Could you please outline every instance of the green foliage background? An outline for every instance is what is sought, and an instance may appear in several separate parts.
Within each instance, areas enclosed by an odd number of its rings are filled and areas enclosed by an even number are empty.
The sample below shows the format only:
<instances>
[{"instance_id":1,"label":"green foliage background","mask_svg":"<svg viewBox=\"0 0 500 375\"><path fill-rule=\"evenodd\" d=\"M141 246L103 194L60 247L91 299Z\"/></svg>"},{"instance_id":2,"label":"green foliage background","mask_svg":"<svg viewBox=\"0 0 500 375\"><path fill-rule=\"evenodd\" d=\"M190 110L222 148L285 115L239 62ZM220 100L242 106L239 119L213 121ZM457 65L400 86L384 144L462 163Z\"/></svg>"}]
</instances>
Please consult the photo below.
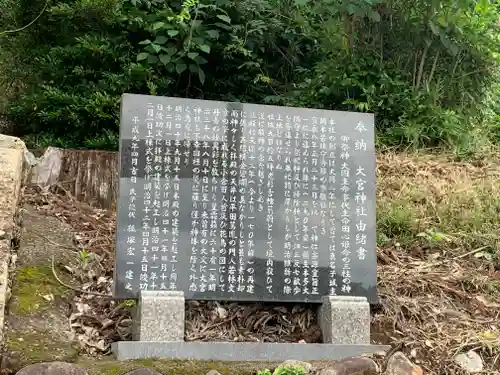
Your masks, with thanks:
<instances>
[{"instance_id":1,"label":"green foliage background","mask_svg":"<svg viewBox=\"0 0 500 375\"><path fill-rule=\"evenodd\" d=\"M0 88L4 93L2 110L15 124L15 133L24 137L32 148L50 145L81 148L117 149L119 120L118 114L120 97L123 92L371 112L376 114L378 141L390 146L445 147L464 155L500 141L500 84L499 73L500 29L498 1L378 0L186 0L0 0L2 29L16 29L28 24L41 13L36 22L21 31L0 33Z\"/></svg>"}]
</instances>

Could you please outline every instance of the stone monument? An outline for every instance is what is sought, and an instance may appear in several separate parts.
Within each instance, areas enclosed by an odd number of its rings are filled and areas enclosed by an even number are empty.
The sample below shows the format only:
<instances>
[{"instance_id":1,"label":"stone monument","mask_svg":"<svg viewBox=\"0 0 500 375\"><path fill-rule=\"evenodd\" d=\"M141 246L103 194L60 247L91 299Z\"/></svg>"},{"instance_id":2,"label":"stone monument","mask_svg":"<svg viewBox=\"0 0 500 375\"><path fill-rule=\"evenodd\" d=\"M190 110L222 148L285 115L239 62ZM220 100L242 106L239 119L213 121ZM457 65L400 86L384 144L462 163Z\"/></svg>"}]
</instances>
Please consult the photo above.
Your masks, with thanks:
<instances>
[{"instance_id":1,"label":"stone monument","mask_svg":"<svg viewBox=\"0 0 500 375\"><path fill-rule=\"evenodd\" d=\"M126 94L122 96L120 134L120 176L117 221L117 241L114 296L119 298L138 299L133 341L114 343L113 350L120 360L154 357L209 360L313 360L336 359L382 350L382 346L370 345L370 304L378 301L376 286L376 245L374 115L370 114ZM318 303L319 322L323 335L323 344L227 343L184 342L185 303L187 299L206 300L305 302Z\"/></svg>"}]
</instances>

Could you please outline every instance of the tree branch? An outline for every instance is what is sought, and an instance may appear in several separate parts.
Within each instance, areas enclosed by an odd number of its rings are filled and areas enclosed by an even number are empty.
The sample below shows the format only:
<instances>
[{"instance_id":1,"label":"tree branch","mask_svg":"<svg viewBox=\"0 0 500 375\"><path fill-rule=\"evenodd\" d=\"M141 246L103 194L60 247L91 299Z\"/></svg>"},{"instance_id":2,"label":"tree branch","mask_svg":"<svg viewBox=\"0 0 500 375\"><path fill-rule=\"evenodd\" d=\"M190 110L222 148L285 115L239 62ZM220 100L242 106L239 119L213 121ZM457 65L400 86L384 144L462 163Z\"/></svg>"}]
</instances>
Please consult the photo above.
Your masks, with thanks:
<instances>
[{"instance_id":1,"label":"tree branch","mask_svg":"<svg viewBox=\"0 0 500 375\"><path fill-rule=\"evenodd\" d=\"M46 1L46 2L40 13L39 13L35 19L26 25L20 28L12 30L8 30L1 32L0 31L0 36L7 34L14 33L22 31L26 29L36 22L42 15L45 11L48 5L48 1Z\"/></svg>"}]
</instances>

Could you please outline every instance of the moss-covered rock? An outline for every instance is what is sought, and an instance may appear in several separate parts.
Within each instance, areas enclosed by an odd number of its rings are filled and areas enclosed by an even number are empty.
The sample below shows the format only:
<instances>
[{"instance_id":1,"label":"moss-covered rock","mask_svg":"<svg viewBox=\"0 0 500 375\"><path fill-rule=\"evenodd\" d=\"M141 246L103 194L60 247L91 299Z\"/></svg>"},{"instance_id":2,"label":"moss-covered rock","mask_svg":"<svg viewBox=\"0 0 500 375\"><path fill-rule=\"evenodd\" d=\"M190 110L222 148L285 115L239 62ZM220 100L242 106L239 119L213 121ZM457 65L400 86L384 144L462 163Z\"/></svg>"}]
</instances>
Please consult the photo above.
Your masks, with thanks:
<instances>
[{"instance_id":1,"label":"moss-covered rock","mask_svg":"<svg viewBox=\"0 0 500 375\"><path fill-rule=\"evenodd\" d=\"M53 275L51 265L42 264L25 265L16 270L12 283L12 293L8 307L8 316L5 334L5 351L15 357L15 361L9 361L10 370L15 370L27 365L40 362L61 361L75 361L78 355L78 350L73 346L68 334L68 322L63 309L65 297L69 290L58 282Z\"/></svg>"},{"instance_id":2,"label":"moss-covered rock","mask_svg":"<svg viewBox=\"0 0 500 375\"><path fill-rule=\"evenodd\" d=\"M62 297L68 290L53 277L51 266L46 265L40 266L26 266L17 270L13 284L12 291L12 296L9 307L11 315L24 315L44 311L52 305L54 299Z\"/></svg>"},{"instance_id":3,"label":"moss-covered rock","mask_svg":"<svg viewBox=\"0 0 500 375\"><path fill-rule=\"evenodd\" d=\"M48 332L41 332L33 330L17 330L10 331L6 338L5 345L5 349L6 353L10 353L16 358L10 362L10 370L15 371L24 366L39 362L62 361L67 361L71 362L76 360L78 356L78 350L70 342L57 339Z\"/></svg>"}]
</instances>

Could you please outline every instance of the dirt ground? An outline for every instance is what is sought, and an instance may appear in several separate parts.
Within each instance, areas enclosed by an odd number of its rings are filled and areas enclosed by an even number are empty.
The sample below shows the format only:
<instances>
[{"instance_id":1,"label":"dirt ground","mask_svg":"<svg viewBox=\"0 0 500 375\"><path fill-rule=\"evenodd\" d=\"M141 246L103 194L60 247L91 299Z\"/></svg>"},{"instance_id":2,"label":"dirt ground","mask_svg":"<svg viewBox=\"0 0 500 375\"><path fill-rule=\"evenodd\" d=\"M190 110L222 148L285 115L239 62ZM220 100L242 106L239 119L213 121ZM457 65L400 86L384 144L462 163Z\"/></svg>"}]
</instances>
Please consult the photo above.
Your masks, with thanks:
<instances>
[{"instance_id":1,"label":"dirt ground","mask_svg":"<svg viewBox=\"0 0 500 375\"><path fill-rule=\"evenodd\" d=\"M484 374L498 374L500 370L500 251L500 158L492 158L463 163L446 156L388 154L378 156L377 184L378 266L381 305L372 316L372 341L387 344L405 353L430 375L463 374L452 359L457 354L473 349L482 357L485 367ZM25 363L58 359L96 364L96 373L109 368L109 374L116 374L116 364L108 356L110 342L130 338L130 310L135 301L116 301L71 290L65 284L84 291L109 295L111 290L114 249L114 213L95 209L77 202L61 188L55 188L50 194L31 189L26 192L23 230L17 260L18 265L8 310L6 346L12 368ZM263 305L192 301L187 304L186 340L264 341L273 342L318 342L320 337L313 306L304 305ZM167 362L154 364L159 368L189 373L199 366L206 372L207 366L215 366L222 374L234 372L227 364L207 364ZM187 372L179 366L195 366ZM256 369L242 365L252 374Z\"/></svg>"}]
</instances>

